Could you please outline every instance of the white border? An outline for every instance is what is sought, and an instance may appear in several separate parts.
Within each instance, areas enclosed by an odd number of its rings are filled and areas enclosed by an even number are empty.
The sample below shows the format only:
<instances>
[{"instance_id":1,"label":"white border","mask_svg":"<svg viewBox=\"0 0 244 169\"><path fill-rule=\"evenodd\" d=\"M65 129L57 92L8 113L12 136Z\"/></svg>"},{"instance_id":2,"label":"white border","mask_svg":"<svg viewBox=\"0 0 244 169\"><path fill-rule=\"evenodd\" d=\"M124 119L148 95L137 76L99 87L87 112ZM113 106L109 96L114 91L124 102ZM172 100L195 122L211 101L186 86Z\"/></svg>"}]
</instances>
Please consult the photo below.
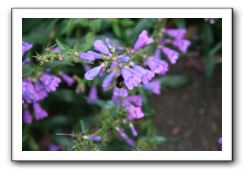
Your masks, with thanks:
<instances>
[{"instance_id":1,"label":"white border","mask_svg":"<svg viewBox=\"0 0 244 169\"><path fill-rule=\"evenodd\" d=\"M232 33L232 9L13 9L12 12L12 160L17 161L53 161L64 161L62 160L73 161L106 160L120 160L129 161L127 160L150 161L162 160L169 161L185 161L194 160L199 161L232 160ZM223 140L222 151L127 151L81 151L57 151L22 151L22 94L21 96L22 69L22 18L222 18L222 102L222 138Z\"/></svg>"}]
</instances>

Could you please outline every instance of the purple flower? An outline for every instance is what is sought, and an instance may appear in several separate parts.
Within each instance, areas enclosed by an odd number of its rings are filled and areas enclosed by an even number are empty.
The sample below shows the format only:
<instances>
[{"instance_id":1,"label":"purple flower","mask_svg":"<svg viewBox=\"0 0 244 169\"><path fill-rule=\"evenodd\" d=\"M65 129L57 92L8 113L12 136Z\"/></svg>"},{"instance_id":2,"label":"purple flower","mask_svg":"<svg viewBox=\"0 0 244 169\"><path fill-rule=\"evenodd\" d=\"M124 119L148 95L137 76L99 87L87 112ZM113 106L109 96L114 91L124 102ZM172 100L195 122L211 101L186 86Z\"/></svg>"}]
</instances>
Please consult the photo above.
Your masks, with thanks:
<instances>
[{"instance_id":1,"label":"purple flower","mask_svg":"<svg viewBox=\"0 0 244 169\"><path fill-rule=\"evenodd\" d=\"M27 108L24 108L23 117L23 121L27 124L31 124L32 122L32 116L30 112Z\"/></svg>"},{"instance_id":2,"label":"purple flower","mask_svg":"<svg viewBox=\"0 0 244 169\"><path fill-rule=\"evenodd\" d=\"M144 88L148 90L149 90L155 94L160 95L161 93L161 88L160 81L159 80L155 80L149 83L144 85Z\"/></svg>"},{"instance_id":3,"label":"purple flower","mask_svg":"<svg viewBox=\"0 0 244 169\"><path fill-rule=\"evenodd\" d=\"M163 75L166 74L167 70L168 72L168 63L160 59L153 57L148 57L146 60L147 65L148 65L151 70L152 71L157 74Z\"/></svg>"},{"instance_id":4,"label":"purple flower","mask_svg":"<svg viewBox=\"0 0 244 169\"><path fill-rule=\"evenodd\" d=\"M46 90L45 90L43 86L39 80L38 80L34 82L35 90L36 96L37 94L37 99L34 101L38 101L42 100L48 96L48 94Z\"/></svg>"},{"instance_id":5,"label":"purple flower","mask_svg":"<svg viewBox=\"0 0 244 169\"><path fill-rule=\"evenodd\" d=\"M149 38L148 36L148 32L145 30L141 32L134 46L133 51L137 51L139 49L144 47L145 46L150 44L154 42L153 38Z\"/></svg>"},{"instance_id":6,"label":"purple flower","mask_svg":"<svg viewBox=\"0 0 244 169\"><path fill-rule=\"evenodd\" d=\"M107 55L111 56L111 54L109 50L106 45L105 45L103 41L99 40L95 40L94 44L93 45L96 51L97 51L105 55Z\"/></svg>"},{"instance_id":7,"label":"purple flower","mask_svg":"<svg viewBox=\"0 0 244 169\"><path fill-rule=\"evenodd\" d=\"M97 100L98 100L97 89L95 85L93 86L92 86L89 92L87 101L89 102L87 103L92 103Z\"/></svg>"},{"instance_id":8,"label":"purple flower","mask_svg":"<svg viewBox=\"0 0 244 169\"><path fill-rule=\"evenodd\" d=\"M154 57L160 59L161 57L161 52L159 48L158 48L155 50Z\"/></svg>"},{"instance_id":9,"label":"purple flower","mask_svg":"<svg viewBox=\"0 0 244 169\"><path fill-rule=\"evenodd\" d=\"M165 32L170 36L176 39L182 39L185 35L186 33L186 29L182 29L184 28L180 29L167 29L162 31Z\"/></svg>"},{"instance_id":10,"label":"purple flower","mask_svg":"<svg viewBox=\"0 0 244 169\"><path fill-rule=\"evenodd\" d=\"M131 104L128 108L127 106L128 115L127 119L129 120L140 119L144 117L144 113L142 112L141 107L136 107L132 105Z\"/></svg>"},{"instance_id":11,"label":"purple flower","mask_svg":"<svg viewBox=\"0 0 244 169\"><path fill-rule=\"evenodd\" d=\"M221 146L222 144L222 137L219 137L218 142Z\"/></svg>"},{"instance_id":12,"label":"purple flower","mask_svg":"<svg viewBox=\"0 0 244 169\"><path fill-rule=\"evenodd\" d=\"M116 71L111 72L103 81L102 86L102 87L106 89L107 88L111 85L114 79L114 77L116 73Z\"/></svg>"},{"instance_id":13,"label":"purple flower","mask_svg":"<svg viewBox=\"0 0 244 169\"><path fill-rule=\"evenodd\" d=\"M124 82L128 89L132 90L133 89L141 83L141 78L136 75L132 69L128 68L123 68L122 70L122 74L124 81Z\"/></svg>"},{"instance_id":14,"label":"purple flower","mask_svg":"<svg viewBox=\"0 0 244 169\"><path fill-rule=\"evenodd\" d=\"M31 103L37 101L38 96L37 95L35 89L35 88L32 82L28 80L23 80L22 83L22 96L23 100L27 102L27 103Z\"/></svg>"},{"instance_id":15,"label":"purple flower","mask_svg":"<svg viewBox=\"0 0 244 169\"><path fill-rule=\"evenodd\" d=\"M41 75L40 80L42 83L43 88L48 92L52 92L56 91L57 88L61 82L61 79L58 77L53 75L45 74L47 73Z\"/></svg>"},{"instance_id":16,"label":"purple flower","mask_svg":"<svg viewBox=\"0 0 244 169\"><path fill-rule=\"evenodd\" d=\"M125 140L127 144L133 147L135 146L135 142L127 136L125 132L121 129L117 127L116 128L116 129L121 137Z\"/></svg>"},{"instance_id":17,"label":"purple flower","mask_svg":"<svg viewBox=\"0 0 244 169\"><path fill-rule=\"evenodd\" d=\"M124 105L127 106L133 105L138 107L142 107L143 103L142 98L142 96L138 95L131 95L133 96L128 96L124 101Z\"/></svg>"},{"instance_id":18,"label":"purple flower","mask_svg":"<svg viewBox=\"0 0 244 169\"><path fill-rule=\"evenodd\" d=\"M93 68L87 72L85 74L85 79L88 80L93 80L101 71L101 70L104 66L104 64L102 64L98 66L94 68Z\"/></svg>"},{"instance_id":19,"label":"purple flower","mask_svg":"<svg viewBox=\"0 0 244 169\"><path fill-rule=\"evenodd\" d=\"M110 66L110 69L112 69L118 66L118 62L112 62Z\"/></svg>"},{"instance_id":20,"label":"purple flower","mask_svg":"<svg viewBox=\"0 0 244 169\"><path fill-rule=\"evenodd\" d=\"M165 47L161 47L162 52L164 53L170 62L171 64L175 64L179 57L179 56L178 52L175 51L169 48Z\"/></svg>"},{"instance_id":21,"label":"purple flower","mask_svg":"<svg viewBox=\"0 0 244 169\"><path fill-rule=\"evenodd\" d=\"M48 143L48 150L51 151L59 151L60 150L60 146L59 145L50 143L49 145Z\"/></svg>"},{"instance_id":22,"label":"purple flower","mask_svg":"<svg viewBox=\"0 0 244 169\"><path fill-rule=\"evenodd\" d=\"M129 57L125 55L120 55L117 59L118 61L124 63L128 63L130 61L130 57Z\"/></svg>"},{"instance_id":23,"label":"purple flower","mask_svg":"<svg viewBox=\"0 0 244 169\"><path fill-rule=\"evenodd\" d=\"M101 141L101 136L97 135L93 135L89 136L85 136L82 138L89 140L96 141L98 141L96 142Z\"/></svg>"},{"instance_id":24,"label":"purple flower","mask_svg":"<svg viewBox=\"0 0 244 169\"><path fill-rule=\"evenodd\" d=\"M123 87L124 88L121 88L115 87L113 91L113 96L122 97L127 97L128 96L128 92L127 89Z\"/></svg>"},{"instance_id":25,"label":"purple flower","mask_svg":"<svg viewBox=\"0 0 244 169\"><path fill-rule=\"evenodd\" d=\"M51 50L54 52L60 52L61 48L58 46L55 47Z\"/></svg>"},{"instance_id":26,"label":"purple flower","mask_svg":"<svg viewBox=\"0 0 244 169\"><path fill-rule=\"evenodd\" d=\"M122 50L122 47L121 46L117 44L113 44L110 39L111 38L105 38L105 42L107 46L111 49L113 48L117 50Z\"/></svg>"},{"instance_id":27,"label":"purple flower","mask_svg":"<svg viewBox=\"0 0 244 169\"><path fill-rule=\"evenodd\" d=\"M32 44L28 43L29 42L22 41L22 56L28 51L32 48Z\"/></svg>"},{"instance_id":28,"label":"purple flower","mask_svg":"<svg viewBox=\"0 0 244 169\"><path fill-rule=\"evenodd\" d=\"M67 83L68 86L72 86L75 82L75 79L72 77L71 77L68 75L62 72L59 73L59 74L63 80Z\"/></svg>"},{"instance_id":29,"label":"purple flower","mask_svg":"<svg viewBox=\"0 0 244 169\"><path fill-rule=\"evenodd\" d=\"M152 79L155 75L153 72L142 67L137 65L134 65L133 67L135 71L139 73L140 78L141 78L143 83L146 84Z\"/></svg>"},{"instance_id":30,"label":"purple flower","mask_svg":"<svg viewBox=\"0 0 244 169\"><path fill-rule=\"evenodd\" d=\"M95 61L95 59L100 59L101 57L101 55L97 53L92 51L88 51L88 52L80 54L80 58L84 60L84 61L91 62Z\"/></svg>"},{"instance_id":31,"label":"purple flower","mask_svg":"<svg viewBox=\"0 0 244 169\"><path fill-rule=\"evenodd\" d=\"M173 45L179 49L182 53L186 53L188 49L188 48L191 44L192 43L188 40L184 39L177 39L173 41L172 44Z\"/></svg>"},{"instance_id":32,"label":"purple flower","mask_svg":"<svg viewBox=\"0 0 244 169\"><path fill-rule=\"evenodd\" d=\"M133 124L131 123L130 122L129 126L133 136L135 137L138 136L138 133L135 128Z\"/></svg>"},{"instance_id":33,"label":"purple flower","mask_svg":"<svg viewBox=\"0 0 244 169\"><path fill-rule=\"evenodd\" d=\"M36 103L33 103L33 106L35 118L36 120L40 120L44 119L48 117L48 113L42 108L38 102L34 102Z\"/></svg>"}]
</instances>

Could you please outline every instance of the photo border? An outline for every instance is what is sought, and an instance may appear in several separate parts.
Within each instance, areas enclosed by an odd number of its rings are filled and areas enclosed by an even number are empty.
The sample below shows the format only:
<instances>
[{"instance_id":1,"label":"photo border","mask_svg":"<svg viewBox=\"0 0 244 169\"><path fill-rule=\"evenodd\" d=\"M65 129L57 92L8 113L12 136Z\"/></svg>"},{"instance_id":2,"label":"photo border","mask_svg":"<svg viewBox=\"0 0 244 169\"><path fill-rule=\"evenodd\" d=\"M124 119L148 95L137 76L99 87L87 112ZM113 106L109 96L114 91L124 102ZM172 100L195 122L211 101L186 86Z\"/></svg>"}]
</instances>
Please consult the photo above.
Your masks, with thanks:
<instances>
[{"instance_id":1,"label":"photo border","mask_svg":"<svg viewBox=\"0 0 244 169\"><path fill-rule=\"evenodd\" d=\"M233 83L234 79L233 72L233 64L234 60L233 56L233 8L122 8L124 7L118 8L91 8L86 8L11 8L11 160L14 161L69 161L98 162L105 161L110 162L114 161L119 162L132 162L130 161L136 162L143 161L150 162L173 161L179 161L177 162L186 161L233 161L233 102ZM68 153L74 154L80 151L59 151L55 152L47 151L22 151L22 143L21 146L21 151L16 150L16 146L14 150L15 141L13 141L14 135L14 129L13 116L13 109L14 101L13 103L14 94L13 90L14 72L13 66L14 62L13 58L14 52L13 50L17 48L13 46L14 37L13 26L15 21L14 20L14 11L19 10L64 10L68 11L73 9L84 10L97 10L102 9L100 10L106 9L111 10L109 9L128 10L126 9L133 10L178 10L176 9L183 10L192 10L196 9L203 10L227 10L230 12L231 32L230 34L231 38L231 42L230 48L232 56L231 61L231 74L229 78L232 80L231 85L231 104L230 104L232 112L231 113L232 117L231 118L231 138L230 153L232 154L227 154L227 157L220 159L206 159L196 160L186 159L176 160L172 159L164 160L165 159L156 160L148 159L128 160L128 155L132 158L134 157L127 153L134 154L133 151L113 151L111 152L117 152L126 156L127 160L121 159L102 159L96 160L88 159L84 160L80 159L62 159L61 155L62 156L67 156ZM58 158L54 159L46 159L36 158L28 159L22 158L26 155L29 157L34 157L29 155L32 154L41 155L42 157L47 156L52 157L57 154ZM172 151L172 152L181 154L186 153L186 154L190 152L205 154L205 158L207 156L206 152L210 153L214 152L218 152L223 153L223 151ZM134 151L136 156L142 152L146 153L153 152L156 156L161 155L157 152L169 153L171 151ZM99 155L102 152L102 154L106 153L110 153L111 151L84 151L82 153L88 154L92 153L93 154L95 153ZM205 16L202 18L211 18ZM186 18L193 18L191 17L183 17ZM34 16L29 18L35 18ZM222 36L223 34L223 28L222 30ZM224 77L222 71L222 77ZM41 18L46 18L44 17L38 17ZM221 69L223 70L224 65ZM223 101L222 106L223 108ZM22 37L22 31L21 34ZM22 132L22 126L21 129Z\"/></svg>"}]
</instances>

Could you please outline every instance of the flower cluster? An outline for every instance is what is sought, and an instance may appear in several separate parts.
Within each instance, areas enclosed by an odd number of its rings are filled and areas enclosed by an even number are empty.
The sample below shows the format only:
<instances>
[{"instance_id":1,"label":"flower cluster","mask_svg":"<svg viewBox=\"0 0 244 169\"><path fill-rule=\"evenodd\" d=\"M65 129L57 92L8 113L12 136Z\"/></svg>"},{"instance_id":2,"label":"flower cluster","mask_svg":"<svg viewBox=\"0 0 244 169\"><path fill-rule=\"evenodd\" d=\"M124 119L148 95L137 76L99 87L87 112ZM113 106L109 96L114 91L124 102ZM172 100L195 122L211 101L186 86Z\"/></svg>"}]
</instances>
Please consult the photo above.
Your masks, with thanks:
<instances>
[{"instance_id":1,"label":"flower cluster","mask_svg":"<svg viewBox=\"0 0 244 169\"><path fill-rule=\"evenodd\" d=\"M39 102L47 97L49 92L50 93L56 91L57 88L61 82L61 80L59 77L52 75L48 73L41 73L43 74L39 75L37 79L25 78L22 81L22 103L24 103L23 119L25 123L30 124L32 123L32 116L27 104L32 104L32 107L34 112L34 116L36 120L40 120L45 118L49 116L48 115L47 111L42 108ZM22 50L23 48L22 54L26 53L32 46L32 45L26 42L22 42ZM67 80L68 78L62 72L61 76Z\"/></svg>"},{"instance_id":2,"label":"flower cluster","mask_svg":"<svg viewBox=\"0 0 244 169\"><path fill-rule=\"evenodd\" d=\"M159 80L151 80L157 76L155 75L161 76L166 74L169 69L169 65L165 60L161 59L160 54L163 53L167 57L171 64L175 64L179 57L179 53L173 49L166 47L169 44L177 48L183 53L185 53L191 42L184 38L186 31L185 29L166 29L162 31L161 43L158 46L155 56L142 56L143 62L141 63L137 63L136 53L141 49L155 42L154 39L148 36L148 32L145 30L140 33L132 49L122 48L121 46L112 44L110 40L106 37L105 41L99 40L95 40L93 44L94 51L90 50L79 55L82 60L89 63L99 63L97 66L87 71L83 77L87 80L93 80L100 74L106 72L107 74L102 83L103 90L108 90L109 88L113 88L113 95L112 99L115 103L120 104L123 110L128 113L127 116L127 120L131 121L143 118L144 114L142 110L142 97L139 95L133 95L129 96L129 91L134 89L140 86L158 95L162 92L160 88L161 85ZM122 130L117 128L117 130L124 139L132 145L130 141L128 141L127 137ZM95 90L93 86L91 91ZM93 91L93 96L97 96L94 93ZM168 34L165 38L164 34ZM134 133L137 130L133 129Z\"/></svg>"}]
</instances>

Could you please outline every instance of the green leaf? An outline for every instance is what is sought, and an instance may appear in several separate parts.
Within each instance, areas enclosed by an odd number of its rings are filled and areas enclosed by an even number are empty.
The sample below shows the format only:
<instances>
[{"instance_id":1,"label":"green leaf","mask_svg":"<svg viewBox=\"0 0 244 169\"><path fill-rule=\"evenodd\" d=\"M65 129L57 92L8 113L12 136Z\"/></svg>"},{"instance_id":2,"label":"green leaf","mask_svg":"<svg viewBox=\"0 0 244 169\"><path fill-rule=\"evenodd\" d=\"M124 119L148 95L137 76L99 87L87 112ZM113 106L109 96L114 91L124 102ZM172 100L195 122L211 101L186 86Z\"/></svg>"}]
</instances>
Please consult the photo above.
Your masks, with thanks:
<instances>
[{"instance_id":1,"label":"green leaf","mask_svg":"<svg viewBox=\"0 0 244 169\"><path fill-rule=\"evenodd\" d=\"M89 22L89 26L92 31L95 32L95 33L100 31L102 22L102 19L93 19L95 20L90 20Z\"/></svg>"},{"instance_id":2,"label":"green leaf","mask_svg":"<svg viewBox=\"0 0 244 169\"><path fill-rule=\"evenodd\" d=\"M71 49L71 47L63 42L59 41L61 40L56 39L56 42L61 49L63 50L67 49Z\"/></svg>"},{"instance_id":3,"label":"green leaf","mask_svg":"<svg viewBox=\"0 0 244 169\"><path fill-rule=\"evenodd\" d=\"M190 83L191 83L191 78L189 76L181 75L169 75L167 76L163 76L165 77L158 78L161 82L162 86L168 88L176 88L181 86L186 85Z\"/></svg>"},{"instance_id":4,"label":"green leaf","mask_svg":"<svg viewBox=\"0 0 244 169\"><path fill-rule=\"evenodd\" d=\"M121 37L122 33L121 32L120 26L118 20L113 20L112 23L112 27L113 31L117 37Z\"/></svg>"}]
</instances>

